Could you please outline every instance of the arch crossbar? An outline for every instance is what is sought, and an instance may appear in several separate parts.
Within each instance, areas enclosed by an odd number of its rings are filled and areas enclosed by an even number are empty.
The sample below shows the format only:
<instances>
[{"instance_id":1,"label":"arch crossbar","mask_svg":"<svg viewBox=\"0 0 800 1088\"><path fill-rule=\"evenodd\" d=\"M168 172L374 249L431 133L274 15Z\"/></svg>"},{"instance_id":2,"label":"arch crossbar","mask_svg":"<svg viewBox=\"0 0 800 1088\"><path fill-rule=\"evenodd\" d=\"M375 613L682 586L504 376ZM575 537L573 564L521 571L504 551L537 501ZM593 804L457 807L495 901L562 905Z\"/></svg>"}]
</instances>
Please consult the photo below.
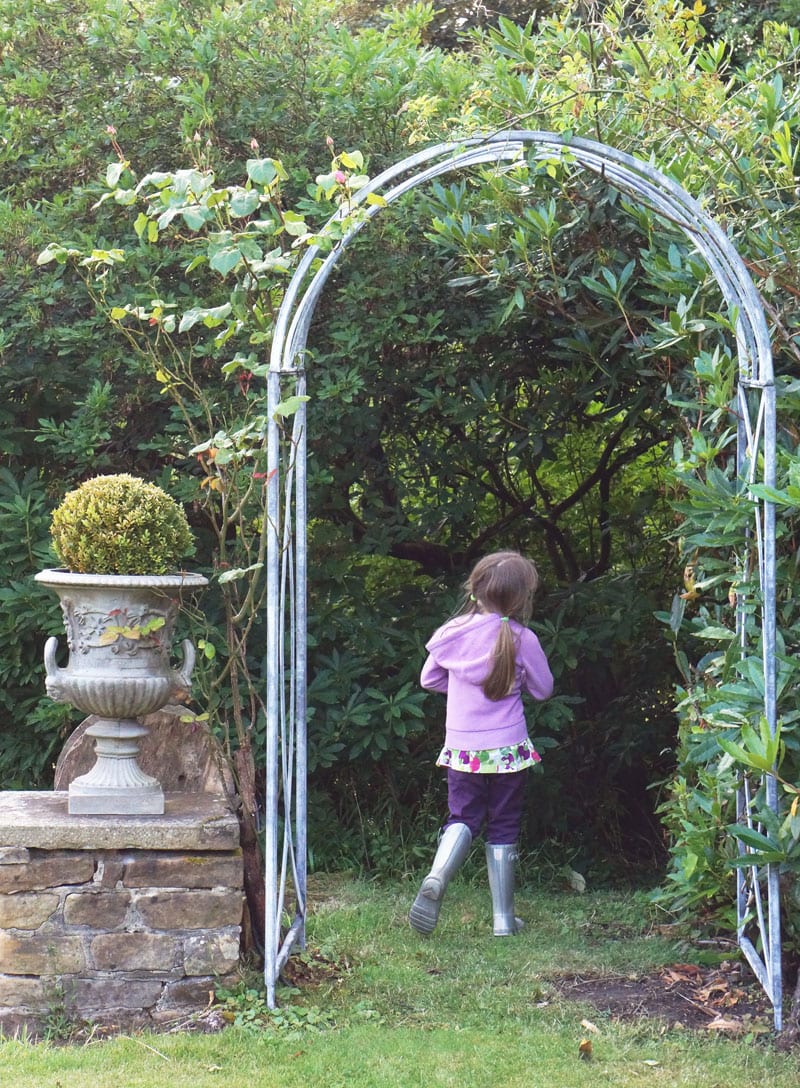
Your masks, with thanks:
<instances>
[{"instance_id":1,"label":"arch crossbar","mask_svg":"<svg viewBox=\"0 0 800 1088\"><path fill-rule=\"evenodd\" d=\"M723 230L681 186L647 162L598 142L541 131L509 130L496 134L433 146L400 161L370 181L327 224L351 217L343 236L329 253L316 246L307 249L289 284L277 319L268 375L268 516L271 527L267 560L267 721L265 981L269 1006L274 1007L278 976L293 948L304 944L307 893L306 748L307 617L306 392L306 344L314 311L330 275L348 246L375 216L406 193L437 178L489 164L512 164L526 157L575 164L598 175L636 203L649 208L684 232L711 269L735 323L739 381L737 463L740 480L774 487L776 414L771 348L763 306L745 265ZM776 1030L780 1030L782 997L778 868L744 864L737 872L738 939L744 953L773 1004ZM754 522L750 534L757 547L761 638L765 684L764 713L773 734L776 728L775 635L775 516L773 504L753 498ZM738 800L739 822L752 824L749 782L743 781ZM775 812L778 807L777 780L767 775L767 802ZM745 652L745 607L740 597L737 633Z\"/></svg>"}]
</instances>

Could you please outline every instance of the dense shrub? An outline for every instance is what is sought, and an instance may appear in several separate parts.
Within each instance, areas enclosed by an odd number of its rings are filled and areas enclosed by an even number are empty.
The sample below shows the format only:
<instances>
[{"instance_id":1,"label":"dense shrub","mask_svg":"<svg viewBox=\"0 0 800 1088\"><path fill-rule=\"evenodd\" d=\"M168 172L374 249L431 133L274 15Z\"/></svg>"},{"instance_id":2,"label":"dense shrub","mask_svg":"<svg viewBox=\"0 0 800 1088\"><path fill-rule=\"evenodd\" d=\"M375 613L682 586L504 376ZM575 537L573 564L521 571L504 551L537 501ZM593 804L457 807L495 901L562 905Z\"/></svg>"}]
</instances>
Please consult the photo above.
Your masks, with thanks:
<instances>
[{"instance_id":1,"label":"dense shrub","mask_svg":"<svg viewBox=\"0 0 800 1088\"><path fill-rule=\"evenodd\" d=\"M69 571L76 573L139 575L161 575L173 572L193 547L191 535L183 508L161 488L128 474L91 477L67 495L53 513L51 527L54 550Z\"/></svg>"}]
</instances>

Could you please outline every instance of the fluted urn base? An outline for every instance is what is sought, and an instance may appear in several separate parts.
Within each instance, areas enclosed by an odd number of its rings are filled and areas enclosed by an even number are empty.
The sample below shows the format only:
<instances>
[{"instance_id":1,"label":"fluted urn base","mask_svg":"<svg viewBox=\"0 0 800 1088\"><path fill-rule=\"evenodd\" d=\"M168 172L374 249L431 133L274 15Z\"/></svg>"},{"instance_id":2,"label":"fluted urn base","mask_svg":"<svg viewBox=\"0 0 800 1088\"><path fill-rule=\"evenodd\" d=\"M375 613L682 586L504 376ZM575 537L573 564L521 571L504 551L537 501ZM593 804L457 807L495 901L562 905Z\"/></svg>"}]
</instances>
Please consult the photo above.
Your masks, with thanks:
<instances>
[{"instance_id":1,"label":"fluted urn base","mask_svg":"<svg viewBox=\"0 0 800 1088\"><path fill-rule=\"evenodd\" d=\"M160 783L141 769L137 761L140 739L150 731L134 719L109 719L101 718L85 731L95 738L96 763L89 772L73 780L68 790L68 810L70 814L164 814L164 794Z\"/></svg>"}]
</instances>

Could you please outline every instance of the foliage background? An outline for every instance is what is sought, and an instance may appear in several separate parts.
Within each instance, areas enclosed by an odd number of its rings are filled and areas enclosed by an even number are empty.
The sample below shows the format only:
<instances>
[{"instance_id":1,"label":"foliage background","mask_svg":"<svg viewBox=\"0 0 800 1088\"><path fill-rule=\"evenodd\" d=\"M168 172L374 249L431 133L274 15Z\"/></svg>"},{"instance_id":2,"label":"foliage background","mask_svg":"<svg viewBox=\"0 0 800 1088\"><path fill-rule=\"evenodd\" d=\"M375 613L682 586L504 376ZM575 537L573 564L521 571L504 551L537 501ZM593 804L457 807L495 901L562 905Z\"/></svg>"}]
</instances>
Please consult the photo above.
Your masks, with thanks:
<instances>
[{"instance_id":1,"label":"foliage background","mask_svg":"<svg viewBox=\"0 0 800 1088\"><path fill-rule=\"evenodd\" d=\"M0 770L6 787L44 786L68 720L42 696L41 643L59 628L56 607L30 580L48 560L47 512L71 484L99 471L129 470L160 483L184 502L199 539L198 562L214 581L193 627L205 656L198 694L240 775L260 767L264 725L258 685L262 641L259 564L261 383L274 312L305 235L319 228L358 172L342 156L360 148L370 175L425 144L509 125L580 133L654 160L705 205L730 233L762 291L773 331L782 398L782 473L789 484L797 440L794 370L798 361L797 31L738 9L667 2L542 4L527 26L412 2L385 11L323 0L220 3L61 1L9 0L0 16L0 375L0 477L3 731ZM724 663L702 671L708 626L732 625L727 529L708 526L708 489L715 504L731 481L732 336L713 281L678 231L568 167L487 172L432 188L385 214L348 257L317 313L312 446L312 864L393 872L426 857L445 799L434 761L441 737L442 704L416 687L424 641L456 604L459 583L480 553L514 545L537 557L546 583L535 623L553 664L559 696L531 714L546 769L533 780L524 848L540 857L545 849L598 877L662 863L669 845L671 902L686 906L731 901L724 828L733 818L719 732L731 719L708 712ZM782 617L787 663L795 643L793 495L782 507ZM796 760L791 679L783 687L788 780ZM790 864L798 836L787 826L779 847ZM678 737L673 712L675 681L682 685Z\"/></svg>"}]
</instances>

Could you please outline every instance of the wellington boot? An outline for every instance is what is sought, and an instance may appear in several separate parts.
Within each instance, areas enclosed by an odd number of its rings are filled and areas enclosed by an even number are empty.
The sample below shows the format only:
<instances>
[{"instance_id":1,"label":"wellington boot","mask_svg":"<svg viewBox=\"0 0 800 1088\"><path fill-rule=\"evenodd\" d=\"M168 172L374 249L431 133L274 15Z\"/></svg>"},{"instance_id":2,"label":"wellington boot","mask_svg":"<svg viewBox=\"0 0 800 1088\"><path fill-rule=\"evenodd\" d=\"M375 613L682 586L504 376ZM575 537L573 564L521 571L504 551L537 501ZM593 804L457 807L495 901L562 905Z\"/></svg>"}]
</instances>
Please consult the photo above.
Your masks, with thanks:
<instances>
[{"instance_id":1,"label":"wellington boot","mask_svg":"<svg viewBox=\"0 0 800 1088\"><path fill-rule=\"evenodd\" d=\"M524 922L514 914L515 865L518 858L518 852L515 844L486 844L487 867L493 907L493 931L495 936L507 936L517 934L524 926Z\"/></svg>"},{"instance_id":2,"label":"wellington boot","mask_svg":"<svg viewBox=\"0 0 800 1088\"><path fill-rule=\"evenodd\" d=\"M468 855L472 842L472 835L467 825L460 823L448 825L442 833L432 867L422 884L409 913L409 923L414 929L423 934L428 934L432 932L437 923L445 891L450 881Z\"/></svg>"}]
</instances>

